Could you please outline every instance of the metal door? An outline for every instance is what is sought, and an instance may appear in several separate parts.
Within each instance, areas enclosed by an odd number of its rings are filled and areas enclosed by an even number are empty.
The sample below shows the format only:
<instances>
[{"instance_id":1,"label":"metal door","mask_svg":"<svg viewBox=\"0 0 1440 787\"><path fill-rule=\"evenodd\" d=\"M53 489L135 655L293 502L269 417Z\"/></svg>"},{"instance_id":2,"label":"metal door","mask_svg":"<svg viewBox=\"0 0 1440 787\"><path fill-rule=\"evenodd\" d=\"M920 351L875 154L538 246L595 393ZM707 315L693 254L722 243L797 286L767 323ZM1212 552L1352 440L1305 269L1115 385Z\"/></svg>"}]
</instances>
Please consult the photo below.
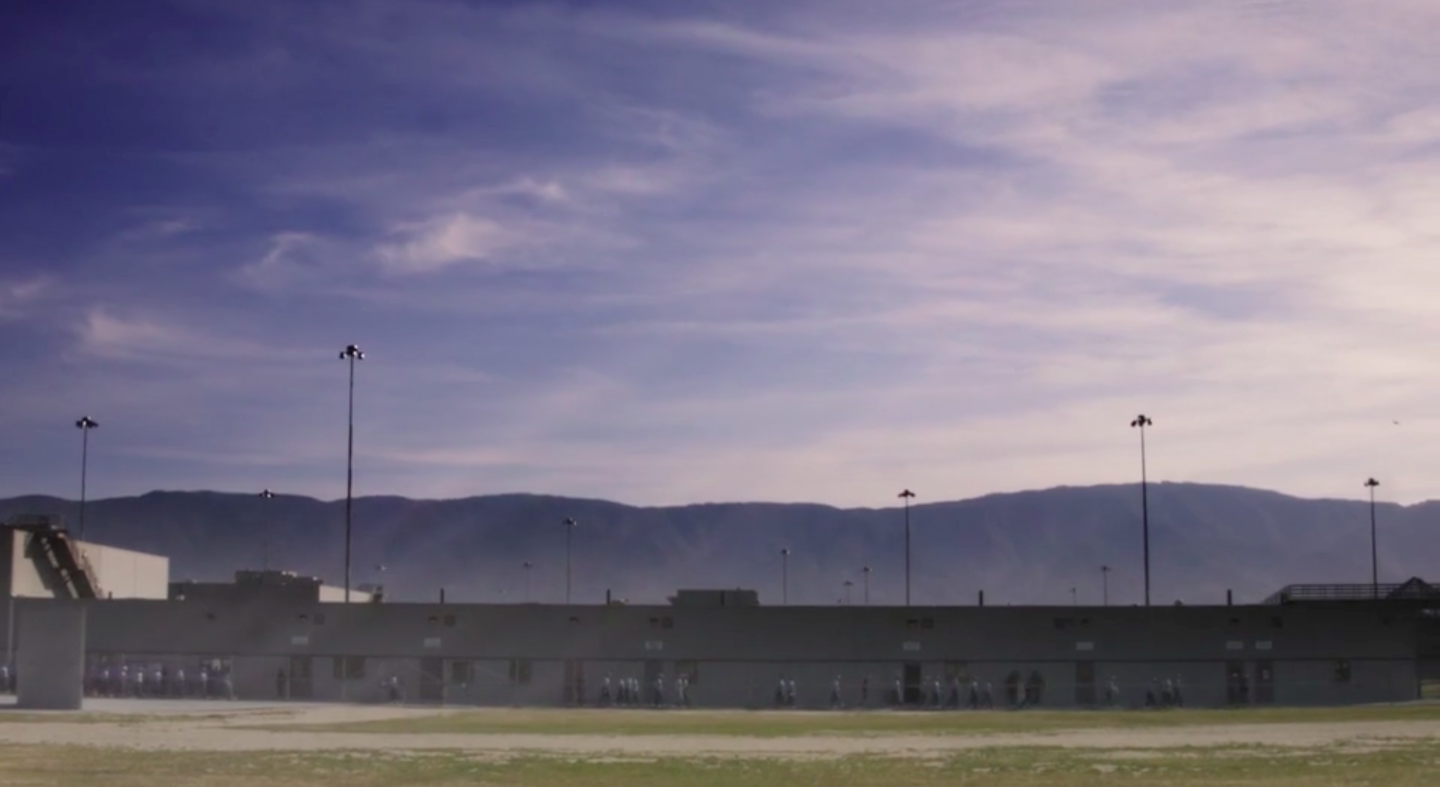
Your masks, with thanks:
<instances>
[{"instance_id":1,"label":"metal door","mask_svg":"<svg viewBox=\"0 0 1440 787\"><path fill-rule=\"evenodd\" d=\"M1075 685L1076 689L1075 702L1078 707L1092 707L1096 705L1095 668L1094 661L1076 661L1075 666Z\"/></svg>"},{"instance_id":2,"label":"metal door","mask_svg":"<svg viewBox=\"0 0 1440 787\"><path fill-rule=\"evenodd\" d=\"M420 661L420 671L418 685L418 701L422 703L436 703L443 704L445 686L444 677L444 659L440 657L422 657Z\"/></svg>"},{"instance_id":3,"label":"metal door","mask_svg":"<svg viewBox=\"0 0 1440 787\"><path fill-rule=\"evenodd\" d=\"M1274 703L1274 673L1273 662L1269 660L1256 661L1255 670L1255 680L1254 703L1267 705Z\"/></svg>"},{"instance_id":4,"label":"metal door","mask_svg":"<svg viewBox=\"0 0 1440 787\"><path fill-rule=\"evenodd\" d=\"M915 662L906 662L903 667L903 681L904 697L903 704L910 705L923 703L922 670L922 664Z\"/></svg>"},{"instance_id":5,"label":"metal door","mask_svg":"<svg viewBox=\"0 0 1440 787\"><path fill-rule=\"evenodd\" d=\"M314 660L309 656L291 656L289 661L288 678L288 695L289 699L308 700L313 696L312 666Z\"/></svg>"}]
</instances>

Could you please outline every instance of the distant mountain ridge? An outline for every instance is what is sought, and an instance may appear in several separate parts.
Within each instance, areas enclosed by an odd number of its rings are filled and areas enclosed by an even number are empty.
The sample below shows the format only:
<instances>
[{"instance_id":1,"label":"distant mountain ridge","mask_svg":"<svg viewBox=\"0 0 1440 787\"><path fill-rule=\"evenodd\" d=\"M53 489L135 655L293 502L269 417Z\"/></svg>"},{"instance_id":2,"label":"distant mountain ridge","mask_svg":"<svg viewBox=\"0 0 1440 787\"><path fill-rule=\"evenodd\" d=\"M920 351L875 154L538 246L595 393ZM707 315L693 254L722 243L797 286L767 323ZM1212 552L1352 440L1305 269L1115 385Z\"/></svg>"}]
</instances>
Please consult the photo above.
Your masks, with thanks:
<instances>
[{"instance_id":1,"label":"distant mountain ridge","mask_svg":"<svg viewBox=\"0 0 1440 787\"><path fill-rule=\"evenodd\" d=\"M523 494L505 494L452 500L418 500L389 496L355 498L353 585L382 580L396 600L434 599L443 586L450 601L522 602L525 596L525 561L531 561L530 600L552 602L563 600L565 547L562 519L574 517L574 600L598 604L607 591L636 603L660 603L678 587L747 587L759 590L763 604L780 603L782 547L789 547L789 601L793 604L834 604L843 599L848 578L851 603L863 603L863 566L870 565L870 601L878 604L903 602L903 510L842 508L817 504L712 503L670 507L637 507L606 501ZM1109 602L1124 605L1141 601L1141 523L1138 484L1056 488L912 505L913 601L917 604L973 604L982 588L988 604L1101 603L1101 564L1109 566ZM1289 582L1370 582L1368 501L1303 499L1251 488L1184 483L1150 484L1153 603L1223 603L1227 587L1239 602L1257 601ZM344 502L280 494L268 501L249 494L155 491L140 496L89 501L86 536L92 541L167 555L172 559L172 579L227 580L237 568L259 568L268 522L273 566L343 583ZM1440 503L1378 504L1381 582L1440 574L1433 569L1440 554ZM74 526L78 504L43 495L0 500L0 518L22 513L58 513Z\"/></svg>"}]
</instances>

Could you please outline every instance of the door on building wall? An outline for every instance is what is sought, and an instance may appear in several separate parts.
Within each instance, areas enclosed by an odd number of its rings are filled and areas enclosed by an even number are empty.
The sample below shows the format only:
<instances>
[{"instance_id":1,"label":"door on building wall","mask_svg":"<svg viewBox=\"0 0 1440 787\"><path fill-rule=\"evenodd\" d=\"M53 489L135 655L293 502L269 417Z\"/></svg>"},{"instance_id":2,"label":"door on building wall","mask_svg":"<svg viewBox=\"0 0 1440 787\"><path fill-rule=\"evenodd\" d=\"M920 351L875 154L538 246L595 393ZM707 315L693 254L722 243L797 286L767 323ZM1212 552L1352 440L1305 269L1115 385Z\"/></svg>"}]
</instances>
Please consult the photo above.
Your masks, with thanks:
<instances>
[{"instance_id":1,"label":"door on building wall","mask_svg":"<svg viewBox=\"0 0 1440 787\"><path fill-rule=\"evenodd\" d=\"M443 705L445 684L444 679L444 659L440 657L422 657L420 661L420 671L418 683L418 701L422 703L439 703Z\"/></svg>"},{"instance_id":2,"label":"door on building wall","mask_svg":"<svg viewBox=\"0 0 1440 787\"><path fill-rule=\"evenodd\" d=\"M640 688L640 693L644 704L649 705L655 702L654 689L657 677L663 680L664 664L663 660L645 660L644 665L644 676L643 683Z\"/></svg>"},{"instance_id":3,"label":"door on building wall","mask_svg":"<svg viewBox=\"0 0 1440 787\"><path fill-rule=\"evenodd\" d=\"M1262 660L1255 663L1255 678L1254 703L1259 704L1272 704L1274 700L1274 669L1272 660Z\"/></svg>"},{"instance_id":4,"label":"door on building wall","mask_svg":"<svg viewBox=\"0 0 1440 787\"><path fill-rule=\"evenodd\" d=\"M922 684L922 664L914 662L906 662L903 667L903 687L904 693L903 704L911 705L923 703L924 691Z\"/></svg>"},{"instance_id":5,"label":"door on building wall","mask_svg":"<svg viewBox=\"0 0 1440 787\"><path fill-rule=\"evenodd\" d=\"M1246 677L1245 663L1241 661L1226 661L1224 669L1224 675L1226 690L1226 704L1231 705L1240 705L1248 703L1248 681Z\"/></svg>"},{"instance_id":6,"label":"door on building wall","mask_svg":"<svg viewBox=\"0 0 1440 787\"><path fill-rule=\"evenodd\" d=\"M1075 702L1078 707L1092 707L1096 705L1095 667L1094 661L1077 661L1075 665L1075 685L1076 689Z\"/></svg>"},{"instance_id":7,"label":"door on building wall","mask_svg":"<svg viewBox=\"0 0 1440 787\"><path fill-rule=\"evenodd\" d=\"M309 656L292 656L289 661L288 678L288 691L289 699L306 700L313 699L313 683L312 678L313 658Z\"/></svg>"},{"instance_id":8,"label":"door on building wall","mask_svg":"<svg viewBox=\"0 0 1440 787\"><path fill-rule=\"evenodd\" d=\"M585 704L585 698L584 661L571 659L565 661L562 691L562 704L579 706ZM648 668L647 675L648 687L653 685L654 676L648 675Z\"/></svg>"}]
</instances>

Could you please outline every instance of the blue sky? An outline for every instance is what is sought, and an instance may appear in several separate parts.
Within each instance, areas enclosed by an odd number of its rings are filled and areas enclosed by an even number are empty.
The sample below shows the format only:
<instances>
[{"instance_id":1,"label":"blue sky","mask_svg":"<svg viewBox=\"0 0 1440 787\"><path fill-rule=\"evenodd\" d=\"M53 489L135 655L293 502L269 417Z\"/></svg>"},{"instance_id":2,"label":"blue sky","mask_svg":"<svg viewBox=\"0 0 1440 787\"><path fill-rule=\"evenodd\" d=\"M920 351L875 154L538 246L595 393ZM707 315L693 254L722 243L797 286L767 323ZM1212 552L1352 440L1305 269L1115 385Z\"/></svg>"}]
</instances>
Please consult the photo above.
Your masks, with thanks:
<instances>
[{"instance_id":1,"label":"blue sky","mask_svg":"<svg viewBox=\"0 0 1440 787\"><path fill-rule=\"evenodd\" d=\"M358 369L356 493L441 497L521 491L601 497L645 505L725 500L801 500L883 507L905 486L932 500L1056 485L1131 481L1139 474L1134 414L1151 414L1151 477L1253 485L1309 496L1361 497L1366 476L1379 476L1385 500L1438 498L1435 343L1440 285L1440 76L1432 67L1440 8L1429 2L805 2L147 2L7 5L0 25L0 493L78 494L79 416L92 416L91 495L106 497L162 489L282 490L333 499L344 495L346 343L368 353Z\"/></svg>"}]
</instances>

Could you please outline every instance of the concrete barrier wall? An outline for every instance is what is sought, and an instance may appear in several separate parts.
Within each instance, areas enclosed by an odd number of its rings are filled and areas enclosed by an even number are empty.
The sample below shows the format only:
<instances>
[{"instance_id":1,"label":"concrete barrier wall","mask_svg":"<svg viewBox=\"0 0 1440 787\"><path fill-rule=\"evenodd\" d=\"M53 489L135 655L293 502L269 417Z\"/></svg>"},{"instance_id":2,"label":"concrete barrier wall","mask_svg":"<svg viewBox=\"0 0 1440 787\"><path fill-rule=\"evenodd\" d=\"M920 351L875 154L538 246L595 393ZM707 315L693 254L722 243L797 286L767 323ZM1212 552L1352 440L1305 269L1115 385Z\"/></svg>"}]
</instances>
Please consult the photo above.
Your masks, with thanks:
<instances>
[{"instance_id":1,"label":"concrete barrier wall","mask_svg":"<svg viewBox=\"0 0 1440 787\"><path fill-rule=\"evenodd\" d=\"M28 709L77 710L81 708L85 657L85 624L87 610L81 605L54 602L46 604L27 604L19 607L17 623L17 706Z\"/></svg>"},{"instance_id":2,"label":"concrete barrier wall","mask_svg":"<svg viewBox=\"0 0 1440 787\"><path fill-rule=\"evenodd\" d=\"M860 677L870 675L869 705L879 706L905 664L916 664L926 680L958 669L992 687L995 703L1003 706L1007 675L1040 672L1046 684L1043 705L1063 708L1102 698L1112 675L1120 685L1121 705L1139 706L1151 681L1179 680L1191 705L1218 706L1230 701L1226 666L1238 661L1257 702L1264 664L1275 678L1271 700L1287 705L1412 700L1416 691L1414 614L1401 608L1368 605L1309 609L1274 607L1099 608L786 608L577 607L537 605L311 604L126 601L91 602L87 633L92 660L144 653L166 661L194 662L201 657L230 658L236 693L253 698L277 697L277 671L291 673L308 662L308 698L382 701L381 678L399 674L409 701L420 699L422 681L444 684L437 697L460 704L558 705L565 702L565 660L581 661L586 703L594 703L605 677L637 677L648 700L654 670L664 671L669 698L677 663L693 662L700 672L691 697L700 706L769 707L780 674L797 681L799 705L828 707L832 678L841 674L845 704L858 704ZM364 676L342 681L335 659L364 656ZM511 663L523 659L530 663L530 681L512 686ZM1079 662L1092 662L1094 682L1087 693L1077 683ZM470 680L456 680L451 663L467 663ZM1335 679L1340 661L1350 663L1350 680Z\"/></svg>"}]
</instances>

